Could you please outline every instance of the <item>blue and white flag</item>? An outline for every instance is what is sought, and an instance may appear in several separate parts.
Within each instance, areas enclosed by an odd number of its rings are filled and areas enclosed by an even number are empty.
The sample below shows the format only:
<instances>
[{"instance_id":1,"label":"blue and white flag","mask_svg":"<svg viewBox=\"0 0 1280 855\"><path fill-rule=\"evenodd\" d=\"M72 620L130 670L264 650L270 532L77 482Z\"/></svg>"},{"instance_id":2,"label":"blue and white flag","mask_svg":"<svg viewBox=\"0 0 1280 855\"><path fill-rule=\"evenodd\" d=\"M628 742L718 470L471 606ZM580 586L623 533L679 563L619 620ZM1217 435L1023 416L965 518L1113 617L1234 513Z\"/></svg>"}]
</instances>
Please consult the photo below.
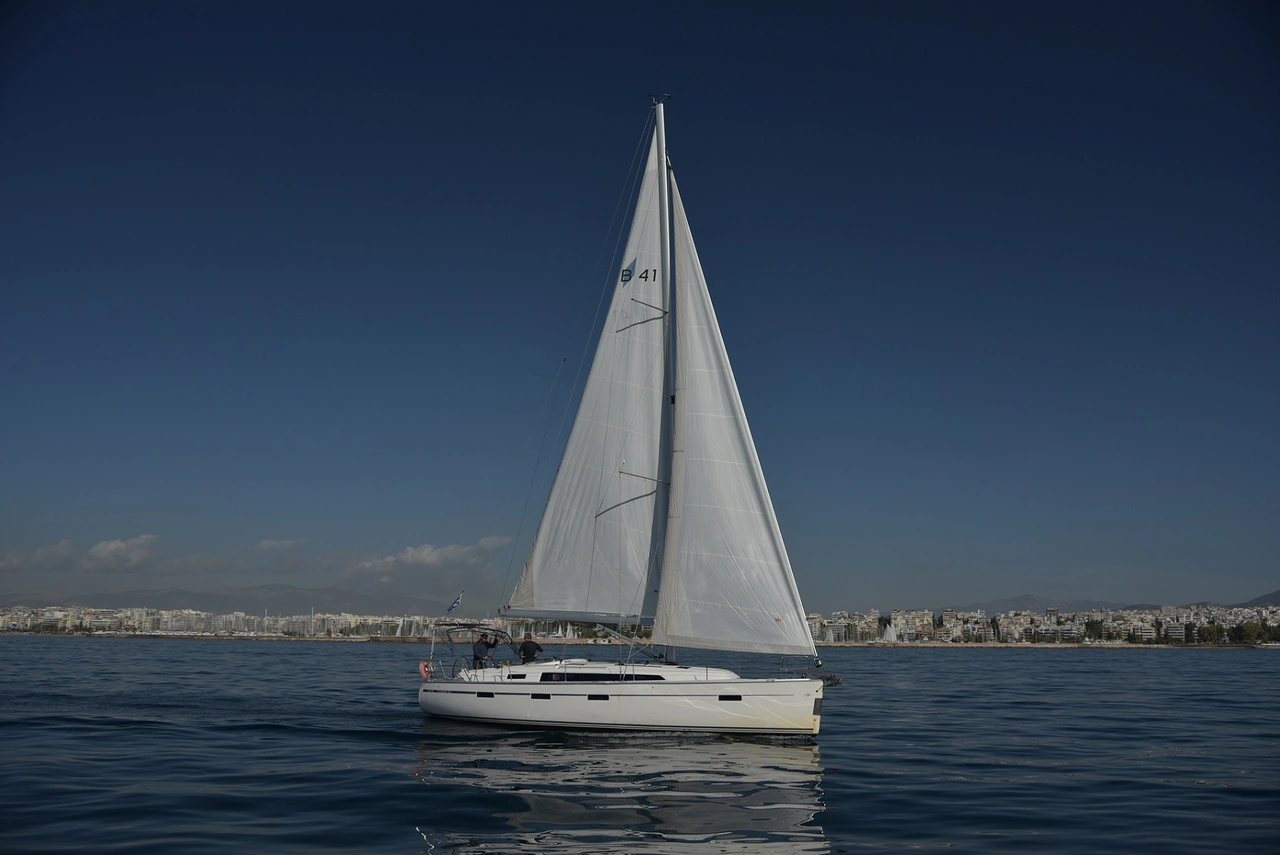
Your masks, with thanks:
<instances>
[{"instance_id":1,"label":"blue and white flag","mask_svg":"<svg viewBox=\"0 0 1280 855\"><path fill-rule=\"evenodd\" d=\"M452 612L456 607L460 605L464 591L457 596L457 597L447 609L446 613Z\"/></svg>"}]
</instances>

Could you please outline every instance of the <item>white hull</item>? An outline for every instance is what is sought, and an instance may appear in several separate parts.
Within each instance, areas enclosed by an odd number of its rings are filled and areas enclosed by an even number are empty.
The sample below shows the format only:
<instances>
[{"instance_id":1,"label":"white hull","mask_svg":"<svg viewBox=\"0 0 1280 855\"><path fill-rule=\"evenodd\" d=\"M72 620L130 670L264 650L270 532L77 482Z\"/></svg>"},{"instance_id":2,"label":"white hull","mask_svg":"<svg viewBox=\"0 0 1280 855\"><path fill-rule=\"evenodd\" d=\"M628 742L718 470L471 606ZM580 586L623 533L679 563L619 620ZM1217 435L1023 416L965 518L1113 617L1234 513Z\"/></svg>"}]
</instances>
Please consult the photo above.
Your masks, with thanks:
<instances>
[{"instance_id":1,"label":"white hull","mask_svg":"<svg viewBox=\"0 0 1280 855\"><path fill-rule=\"evenodd\" d=\"M547 728L817 735L820 725L823 682L814 678L746 679L722 669L650 664L595 663L584 660L566 660L462 672L454 679L425 679L418 693L422 711L438 716L497 724Z\"/></svg>"}]
</instances>

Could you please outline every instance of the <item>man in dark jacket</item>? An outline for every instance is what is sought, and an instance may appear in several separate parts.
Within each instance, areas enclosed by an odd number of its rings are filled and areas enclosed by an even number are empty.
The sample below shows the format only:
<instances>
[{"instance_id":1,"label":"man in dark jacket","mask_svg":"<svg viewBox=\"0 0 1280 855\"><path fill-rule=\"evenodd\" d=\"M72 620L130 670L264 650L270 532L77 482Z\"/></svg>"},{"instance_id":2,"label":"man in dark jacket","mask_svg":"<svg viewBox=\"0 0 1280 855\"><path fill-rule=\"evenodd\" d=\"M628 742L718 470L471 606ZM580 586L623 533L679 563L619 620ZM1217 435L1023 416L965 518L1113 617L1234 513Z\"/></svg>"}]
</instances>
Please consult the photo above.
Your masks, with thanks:
<instances>
[{"instance_id":1,"label":"man in dark jacket","mask_svg":"<svg viewBox=\"0 0 1280 855\"><path fill-rule=\"evenodd\" d=\"M490 641L487 633L481 633L478 640L473 644L473 669L481 669L485 667L485 662L490 659L489 651L498 646L496 642Z\"/></svg>"},{"instance_id":2,"label":"man in dark jacket","mask_svg":"<svg viewBox=\"0 0 1280 855\"><path fill-rule=\"evenodd\" d=\"M524 641L518 650L521 660L521 664L529 664L536 660L543 651L543 648L533 640L531 633L526 633L524 637Z\"/></svg>"}]
</instances>

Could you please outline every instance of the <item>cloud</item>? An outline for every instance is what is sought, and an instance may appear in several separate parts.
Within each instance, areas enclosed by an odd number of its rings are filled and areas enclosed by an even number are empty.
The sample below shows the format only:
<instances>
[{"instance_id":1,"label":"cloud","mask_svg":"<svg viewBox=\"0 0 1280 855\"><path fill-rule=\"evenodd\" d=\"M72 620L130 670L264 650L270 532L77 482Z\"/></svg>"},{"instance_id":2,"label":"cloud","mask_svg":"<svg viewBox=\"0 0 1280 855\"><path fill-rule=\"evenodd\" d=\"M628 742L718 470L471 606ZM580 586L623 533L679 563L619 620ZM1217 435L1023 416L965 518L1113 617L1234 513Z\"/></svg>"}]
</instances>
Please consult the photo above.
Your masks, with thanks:
<instances>
[{"instance_id":1,"label":"cloud","mask_svg":"<svg viewBox=\"0 0 1280 855\"><path fill-rule=\"evenodd\" d=\"M87 549L77 549L69 539L31 551L0 551L0 578L15 591L38 582L74 594L136 584L141 579L194 590L241 585L330 585L394 600L437 596L449 600L465 588L469 604L497 601L502 584L498 555L505 561L511 538L491 535L474 543L442 545L420 544L381 557L339 552L316 554L306 548L302 539L267 540L214 553L164 550L157 534L144 534L134 537L99 541Z\"/></svg>"},{"instance_id":2,"label":"cloud","mask_svg":"<svg viewBox=\"0 0 1280 855\"><path fill-rule=\"evenodd\" d=\"M490 536L473 545L451 545L439 547L429 544L404 549L395 555L361 561L349 567L342 575L350 580L373 579L383 584L398 581L408 571L419 571L423 568L435 568L452 572L441 574L446 578L464 570L478 571L491 569L492 553L511 542L510 537Z\"/></svg>"},{"instance_id":3,"label":"cloud","mask_svg":"<svg viewBox=\"0 0 1280 855\"><path fill-rule=\"evenodd\" d=\"M36 573L61 572L74 569L78 564L72 541L65 539L54 545L41 547L29 555L16 551L7 552L0 560L0 572L10 573L28 571Z\"/></svg>"},{"instance_id":4,"label":"cloud","mask_svg":"<svg viewBox=\"0 0 1280 855\"><path fill-rule=\"evenodd\" d=\"M89 549L82 562L84 569L95 572L138 572L148 568L151 557L151 546L160 539L158 535L144 534L128 540L101 541Z\"/></svg>"},{"instance_id":5,"label":"cloud","mask_svg":"<svg viewBox=\"0 0 1280 855\"><path fill-rule=\"evenodd\" d=\"M39 548L32 554L30 562L33 570L40 572L58 572L72 569L75 565L75 551L71 540L63 539L58 544Z\"/></svg>"}]
</instances>

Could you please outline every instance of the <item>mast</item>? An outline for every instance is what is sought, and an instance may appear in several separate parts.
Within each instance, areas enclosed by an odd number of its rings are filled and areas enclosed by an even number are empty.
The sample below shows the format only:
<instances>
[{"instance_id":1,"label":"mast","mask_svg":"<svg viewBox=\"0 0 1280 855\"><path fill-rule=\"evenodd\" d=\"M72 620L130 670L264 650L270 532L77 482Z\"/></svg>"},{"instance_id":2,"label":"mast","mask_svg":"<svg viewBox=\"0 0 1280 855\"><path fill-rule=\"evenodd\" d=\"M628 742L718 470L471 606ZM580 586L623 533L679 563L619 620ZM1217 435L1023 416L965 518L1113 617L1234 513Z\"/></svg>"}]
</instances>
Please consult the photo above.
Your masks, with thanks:
<instances>
[{"instance_id":1,"label":"mast","mask_svg":"<svg viewBox=\"0 0 1280 855\"><path fill-rule=\"evenodd\" d=\"M662 101L656 100L655 105L657 150L659 173L658 189L659 193L660 279L662 286L662 307L664 314L664 332L665 354L664 374L667 405L664 409L666 436L671 437L675 389L675 329L672 323L674 303L674 285L671 274L671 246L670 223L671 213L669 179L665 138L664 107ZM667 471L660 477L670 484L670 463L669 458L665 463Z\"/></svg>"},{"instance_id":2,"label":"mast","mask_svg":"<svg viewBox=\"0 0 1280 855\"><path fill-rule=\"evenodd\" d=\"M663 426L669 453L662 458L663 473L658 477L667 485L667 520L660 557L661 566L665 566L673 523L678 525L678 520L673 518L677 512L674 500L676 464L674 458L679 446L676 441L677 419L676 339L675 328L672 322L675 305L674 283L672 275L670 222L671 214L669 175L665 138L664 106L661 100L654 102L659 173L660 266L665 322L665 364L664 369L666 400ZM663 660L674 664L676 651L674 646L666 646Z\"/></svg>"},{"instance_id":3,"label":"mast","mask_svg":"<svg viewBox=\"0 0 1280 855\"><path fill-rule=\"evenodd\" d=\"M659 101L654 104L656 120L657 150L659 170L660 251L660 281L663 285L663 309L666 313L667 343L667 373L669 378L674 352L674 342L671 332L671 292L670 203L663 102Z\"/></svg>"}]
</instances>

